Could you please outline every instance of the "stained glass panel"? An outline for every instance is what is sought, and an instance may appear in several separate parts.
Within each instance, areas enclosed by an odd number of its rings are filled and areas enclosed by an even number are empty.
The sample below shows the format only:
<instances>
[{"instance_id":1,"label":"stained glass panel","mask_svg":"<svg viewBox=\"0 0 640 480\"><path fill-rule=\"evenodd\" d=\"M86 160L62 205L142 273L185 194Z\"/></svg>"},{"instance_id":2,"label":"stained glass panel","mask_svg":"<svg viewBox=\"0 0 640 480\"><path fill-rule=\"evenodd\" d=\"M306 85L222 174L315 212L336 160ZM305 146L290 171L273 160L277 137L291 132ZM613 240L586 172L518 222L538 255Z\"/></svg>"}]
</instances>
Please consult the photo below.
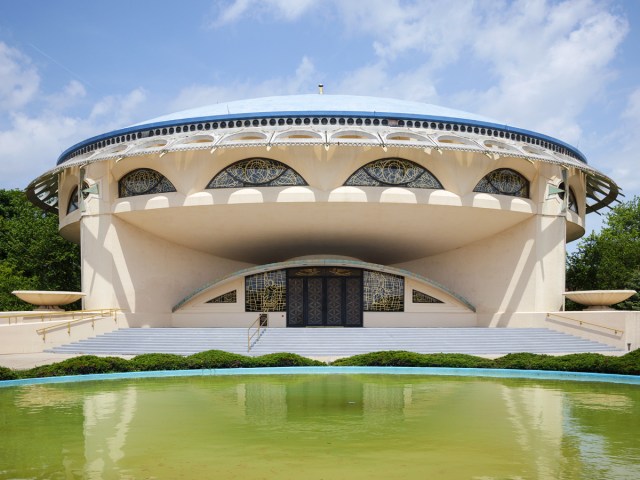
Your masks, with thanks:
<instances>
[{"instance_id":1,"label":"stained glass panel","mask_svg":"<svg viewBox=\"0 0 640 480\"><path fill-rule=\"evenodd\" d=\"M209 183L206 188L210 189L217 188L231 188L248 187L285 186L307 185L303 178L292 169L283 163L273 160L265 158L251 158L234 163L215 176Z\"/></svg>"},{"instance_id":2,"label":"stained glass panel","mask_svg":"<svg viewBox=\"0 0 640 480\"><path fill-rule=\"evenodd\" d=\"M569 210L574 211L572 212L578 213L578 206L576 197L574 192L573 189L569 188L568 206Z\"/></svg>"},{"instance_id":3,"label":"stained glass panel","mask_svg":"<svg viewBox=\"0 0 640 480\"><path fill-rule=\"evenodd\" d=\"M219 303L236 303L237 301L237 296L236 289L232 291L228 292L218 296L212 299L205 303L221 304Z\"/></svg>"},{"instance_id":4,"label":"stained glass panel","mask_svg":"<svg viewBox=\"0 0 640 480\"><path fill-rule=\"evenodd\" d=\"M68 205L67 210L67 214L68 214L80 208L80 203L79 188L75 187L72 192L70 196ZM83 191L82 195L85 200L88 196L88 192L87 194L85 190L89 188L88 182L83 182L82 187L82 191Z\"/></svg>"},{"instance_id":5,"label":"stained glass panel","mask_svg":"<svg viewBox=\"0 0 640 480\"><path fill-rule=\"evenodd\" d=\"M397 158L386 158L377 160L369 163L362 167L349 177L345 183L346 186L400 186L410 188L443 189L442 184L429 171L417 164L408 160Z\"/></svg>"},{"instance_id":6,"label":"stained glass panel","mask_svg":"<svg viewBox=\"0 0 640 480\"><path fill-rule=\"evenodd\" d=\"M412 302L415 303L443 303L443 302L429 295L414 289L412 291Z\"/></svg>"},{"instance_id":7,"label":"stained glass panel","mask_svg":"<svg viewBox=\"0 0 640 480\"><path fill-rule=\"evenodd\" d=\"M365 270L363 273L364 303L364 310L372 312L399 312L404 311L404 278L402 277L390 274Z\"/></svg>"},{"instance_id":8,"label":"stained glass panel","mask_svg":"<svg viewBox=\"0 0 640 480\"><path fill-rule=\"evenodd\" d=\"M286 270L278 270L276 271L266 272L246 277L245 280L245 307L247 312L282 312L286 311Z\"/></svg>"},{"instance_id":9,"label":"stained glass panel","mask_svg":"<svg viewBox=\"0 0 640 480\"><path fill-rule=\"evenodd\" d=\"M474 188L474 192L506 195L525 198L529 198L529 182L520 174L513 170L504 168L495 170L486 175Z\"/></svg>"},{"instance_id":10,"label":"stained glass panel","mask_svg":"<svg viewBox=\"0 0 640 480\"><path fill-rule=\"evenodd\" d=\"M119 180L119 197L125 197L152 194L160 193L175 192L176 190L172 183L168 179L158 172L154 170L146 168L141 168L128 173Z\"/></svg>"},{"instance_id":11,"label":"stained glass panel","mask_svg":"<svg viewBox=\"0 0 640 480\"><path fill-rule=\"evenodd\" d=\"M70 196L68 205L67 210L67 214L71 213L79 208L79 190L77 186L76 186L72 192Z\"/></svg>"}]
</instances>

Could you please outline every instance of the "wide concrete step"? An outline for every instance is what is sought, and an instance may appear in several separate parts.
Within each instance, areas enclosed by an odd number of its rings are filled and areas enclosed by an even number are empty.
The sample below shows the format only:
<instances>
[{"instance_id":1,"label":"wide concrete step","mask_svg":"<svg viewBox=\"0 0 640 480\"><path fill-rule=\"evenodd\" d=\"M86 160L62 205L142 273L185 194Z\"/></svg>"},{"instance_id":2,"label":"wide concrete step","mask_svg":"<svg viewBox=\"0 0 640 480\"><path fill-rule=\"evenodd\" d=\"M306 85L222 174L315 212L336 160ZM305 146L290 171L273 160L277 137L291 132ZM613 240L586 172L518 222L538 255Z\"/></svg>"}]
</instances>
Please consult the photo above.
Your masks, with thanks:
<instances>
[{"instance_id":1,"label":"wide concrete step","mask_svg":"<svg viewBox=\"0 0 640 480\"><path fill-rule=\"evenodd\" d=\"M252 347L249 354L254 356L278 352L287 352L314 357L325 356L338 357L384 350L404 350L422 353L459 353L496 355L520 352L543 353L571 353L616 351L615 347L544 328L380 328L272 328L265 331ZM47 351L58 353L107 354L135 355L145 353L172 353L187 355L207 350L216 349L247 355L247 330L243 328L129 328L115 331L84 340L53 348Z\"/></svg>"}]
</instances>

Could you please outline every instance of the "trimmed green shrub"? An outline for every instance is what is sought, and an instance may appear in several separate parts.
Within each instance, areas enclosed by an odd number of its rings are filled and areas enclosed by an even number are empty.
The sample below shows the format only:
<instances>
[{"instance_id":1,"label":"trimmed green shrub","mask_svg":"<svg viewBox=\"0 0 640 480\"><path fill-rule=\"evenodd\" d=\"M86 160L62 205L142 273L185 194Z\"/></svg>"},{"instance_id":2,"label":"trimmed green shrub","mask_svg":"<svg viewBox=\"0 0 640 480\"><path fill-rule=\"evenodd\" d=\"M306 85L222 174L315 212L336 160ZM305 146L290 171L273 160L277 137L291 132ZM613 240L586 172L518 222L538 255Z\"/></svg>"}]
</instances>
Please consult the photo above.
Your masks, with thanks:
<instances>
[{"instance_id":1,"label":"trimmed green shrub","mask_svg":"<svg viewBox=\"0 0 640 480\"><path fill-rule=\"evenodd\" d=\"M188 368L195 369L235 368L242 368L240 367L250 368L254 366L254 358L218 350L210 350L208 351L200 352L185 358L188 363Z\"/></svg>"},{"instance_id":2,"label":"trimmed green shrub","mask_svg":"<svg viewBox=\"0 0 640 480\"><path fill-rule=\"evenodd\" d=\"M339 359L330 364L336 366L387 366L420 367L481 368L495 368L529 370L547 370L640 375L640 348L619 357L590 353L573 354L555 357L549 355L526 353L512 353L494 360L463 354L421 354L405 351L380 351ZM290 353L281 353L269 354L254 358L218 350L199 352L186 358L179 355L158 353L138 355L129 361L118 357L100 357L89 355L72 358L56 363L37 367L23 371L15 371L5 367L0 367L0 380L43 377L136 371L194 369L239 368L305 366L325 366L325 363Z\"/></svg>"},{"instance_id":3,"label":"trimmed green shrub","mask_svg":"<svg viewBox=\"0 0 640 480\"><path fill-rule=\"evenodd\" d=\"M189 369L189 362L185 357L176 354L158 353L150 353L136 356L129 361L132 371L147 371L170 370L174 370Z\"/></svg>"},{"instance_id":4,"label":"trimmed green shrub","mask_svg":"<svg viewBox=\"0 0 640 480\"><path fill-rule=\"evenodd\" d=\"M19 377L17 373L10 369L9 368L0 366L0 380L11 380L18 379Z\"/></svg>"},{"instance_id":5,"label":"trimmed green shrub","mask_svg":"<svg viewBox=\"0 0 640 480\"><path fill-rule=\"evenodd\" d=\"M347 357L332 362L332 365L339 366L393 366L416 367L440 367L463 368L491 368L494 366L492 360L465 354L447 354L443 353L433 354L422 354L405 351L381 351Z\"/></svg>"},{"instance_id":6,"label":"trimmed green shrub","mask_svg":"<svg viewBox=\"0 0 640 480\"><path fill-rule=\"evenodd\" d=\"M606 373L615 373L627 375L640 375L640 349L637 349L626 354L620 357L609 357L610 367L611 371Z\"/></svg>"},{"instance_id":7,"label":"trimmed green shrub","mask_svg":"<svg viewBox=\"0 0 640 480\"><path fill-rule=\"evenodd\" d=\"M610 362L611 358L597 353L578 353L554 357L548 357L543 363L541 369L547 370L562 371L587 372L598 373L611 373Z\"/></svg>"},{"instance_id":8,"label":"trimmed green shrub","mask_svg":"<svg viewBox=\"0 0 640 480\"><path fill-rule=\"evenodd\" d=\"M546 359L553 358L548 355L528 353L511 353L501 357L497 358L493 360L495 368L508 369L545 370Z\"/></svg>"},{"instance_id":9,"label":"trimmed green shrub","mask_svg":"<svg viewBox=\"0 0 640 480\"><path fill-rule=\"evenodd\" d=\"M253 358L254 366L257 367L278 367L301 366L326 366L325 362L310 359L296 354L288 353L272 353Z\"/></svg>"},{"instance_id":10,"label":"trimmed green shrub","mask_svg":"<svg viewBox=\"0 0 640 480\"><path fill-rule=\"evenodd\" d=\"M127 360L117 357L101 357L90 355L86 355L68 359L54 364L40 366L25 371L23 376L29 378L74 375L126 372L131 370L129 362Z\"/></svg>"}]
</instances>

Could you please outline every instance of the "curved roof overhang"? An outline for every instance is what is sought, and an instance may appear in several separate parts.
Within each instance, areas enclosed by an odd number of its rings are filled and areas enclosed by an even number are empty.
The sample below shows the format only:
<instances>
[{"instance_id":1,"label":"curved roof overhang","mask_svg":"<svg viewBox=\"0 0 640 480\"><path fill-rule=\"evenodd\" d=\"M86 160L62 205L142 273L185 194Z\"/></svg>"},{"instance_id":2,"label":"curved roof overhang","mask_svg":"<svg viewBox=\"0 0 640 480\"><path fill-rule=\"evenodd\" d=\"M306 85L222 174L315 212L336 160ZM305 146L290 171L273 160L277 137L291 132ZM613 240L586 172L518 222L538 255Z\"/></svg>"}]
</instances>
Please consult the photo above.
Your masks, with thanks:
<instances>
[{"instance_id":1,"label":"curved roof overhang","mask_svg":"<svg viewBox=\"0 0 640 480\"><path fill-rule=\"evenodd\" d=\"M475 307L467 300L439 283L407 270L371 263L356 260L334 259L319 259L293 260L262 265L241 270L217 279L204 285L180 301L172 309L173 313L188 305L191 300L218 286L236 279L248 276L271 271L292 268L326 266L336 266L350 268L357 268L396 275L415 280L419 282L430 286L456 301L462 307L474 312L476 311Z\"/></svg>"},{"instance_id":2,"label":"curved roof overhang","mask_svg":"<svg viewBox=\"0 0 640 480\"><path fill-rule=\"evenodd\" d=\"M522 158L532 162L550 163L584 172L587 177L587 196L591 201L587 206L587 213L598 210L618 200L619 188L613 180L587 164L582 154L559 143L550 143L546 137L523 130L500 127L488 123L463 119L456 123L451 119L431 117L417 120L417 115L406 115L404 119L392 118L385 114L374 117L354 117L354 112L342 112L349 117L338 117L339 112L327 112L328 117L316 112L319 116L277 117L277 113L271 113L266 125L254 115L252 120L236 120L232 126L214 128L211 120L198 119L198 123L184 123L187 127L153 125L145 124L140 134L124 133L127 129L87 140L63 154L58 165L31 182L27 189L28 199L45 210L57 211L57 174L64 169L102 161L115 160L145 155L163 156L168 153L195 150L208 150L213 154L217 149L252 147L263 147L268 152L273 146L287 146L316 145L327 149L337 146L379 147L385 151L390 147L420 149L426 152L464 151L483 154L491 158L509 157Z\"/></svg>"}]
</instances>

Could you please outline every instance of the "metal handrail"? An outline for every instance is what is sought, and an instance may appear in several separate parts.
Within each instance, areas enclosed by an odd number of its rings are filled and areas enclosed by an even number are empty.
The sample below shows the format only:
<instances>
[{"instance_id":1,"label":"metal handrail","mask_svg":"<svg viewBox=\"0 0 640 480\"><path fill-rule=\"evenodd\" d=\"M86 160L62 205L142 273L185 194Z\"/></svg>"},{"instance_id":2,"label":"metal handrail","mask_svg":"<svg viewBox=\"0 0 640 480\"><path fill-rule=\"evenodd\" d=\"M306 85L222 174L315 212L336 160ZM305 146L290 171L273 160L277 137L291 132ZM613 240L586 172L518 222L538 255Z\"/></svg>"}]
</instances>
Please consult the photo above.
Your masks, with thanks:
<instances>
[{"instance_id":1,"label":"metal handrail","mask_svg":"<svg viewBox=\"0 0 640 480\"><path fill-rule=\"evenodd\" d=\"M556 317L572 321L577 322L582 326L583 324L608 330L613 331L616 336L618 333L623 334L625 333L624 330L620 329L613 328L598 324L574 318L569 317L562 315L547 313L547 319L551 317Z\"/></svg>"},{"instance_id":2,"label":"metal handrail","mask_svg":"<svg viewBox=\"0 0 640 480\"><path fill-rule=\"evenodd\" d=\"M9 325L12 324L11 319L15 319L15 324L21 323L17 320L20 318L39 318L43 323L46 319L51 321L55 317L66 317L71 316L72 319L79 315L81 317L98 312L104 311L107 309L96 309L94 310L69 310L71 311L57 310L27 311L16 313L0 313L0 319L9 319Z\"/></svg>"},{"instance_id":3,"label":"metal handrail","mask_svg":"<svg viewBox=\"0 0 640 480\"><path fill-rule=\"evenodd\" d=\"M41 328L36 330L36 334L42 334L43 338L43 341L46 341L46 334L48 331L56 329L66 325L68 335L70 335L72 325L91 320L92 328L94 330L96 318L97 319L105 318L112 315L115 322L117 323L117 314L121 309L95 309L97 310L73 311L76 314L85 315L80 318L67 321L63 321L57 324Z\"/></svg>"},{"instance_id":4,"label":"metal handrail","mask_svg":"<svg viewBox=\"0 0 640 480\"><path fill-rule=\"evenodd\" d=\"M260 338L264 332L268 327L268 314L262 312L253 323L249 327L247 331L247 352L251 352L250 351L252 347ZM258 337L252 342L253 337ZM251 331L252 329L257 329L252 333Z\"/></svg>"}]
</instances>

